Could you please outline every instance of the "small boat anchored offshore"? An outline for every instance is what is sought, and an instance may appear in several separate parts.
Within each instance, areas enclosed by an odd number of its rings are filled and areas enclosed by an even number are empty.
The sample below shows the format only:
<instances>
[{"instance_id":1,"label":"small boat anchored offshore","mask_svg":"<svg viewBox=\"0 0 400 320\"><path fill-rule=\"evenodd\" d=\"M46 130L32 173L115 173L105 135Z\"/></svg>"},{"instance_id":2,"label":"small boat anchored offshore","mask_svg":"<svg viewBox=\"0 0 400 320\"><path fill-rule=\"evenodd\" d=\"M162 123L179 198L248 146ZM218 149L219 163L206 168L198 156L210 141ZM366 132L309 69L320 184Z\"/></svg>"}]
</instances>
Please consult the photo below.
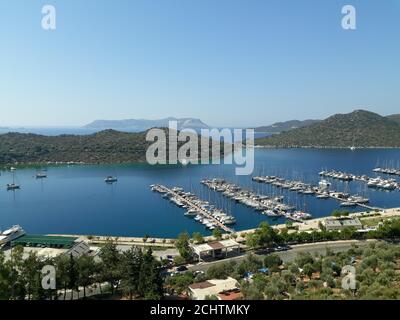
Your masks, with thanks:
<instances>
[{"instance_id":1,"label":"small boat anchored offshore","mask_svg":"<svg viewBox=\"0 0 400 320\"><path fill-rule=\"evenodd\" d=\"M7 190L15 190L20 189L20 186L14 183L10 184L7 184Z\"/></svg>"},{"instance_id":2,"label":"small boat anchored offshore","mask_svg":"<svg viewBox=\"0 0 400 320\"><path fill-rule=\"evenodd\" d=\"M36 179L40 179L47 178L47 174L44 172L38 172L36 175Z\"/></svg>"},{"instance_id":3,"label":"small boat anchored offshore","mask_svg":"<svg viewBox=\"0 0 400 320\"><path fill-rule=\"evenodd\" d=\"M6 185L7 189L7 190L11 191L9 190L15 190L20 189L20 185L16 184L15 181L15 173L16 172L12 171L13 173L13 183L8 184Z\"/></svg>"},{"instance_id":4,"label":"small boat anchored offshore","mask_svg":"<svg viewBox=\"0 0 400 320\"><path fill-rule=\"evenodd\" d=\"M117 182L118 180L117 178L112 176L109 176L105 178L104 181L109 184L111 184Z\"/></svg>"}]
</instances>

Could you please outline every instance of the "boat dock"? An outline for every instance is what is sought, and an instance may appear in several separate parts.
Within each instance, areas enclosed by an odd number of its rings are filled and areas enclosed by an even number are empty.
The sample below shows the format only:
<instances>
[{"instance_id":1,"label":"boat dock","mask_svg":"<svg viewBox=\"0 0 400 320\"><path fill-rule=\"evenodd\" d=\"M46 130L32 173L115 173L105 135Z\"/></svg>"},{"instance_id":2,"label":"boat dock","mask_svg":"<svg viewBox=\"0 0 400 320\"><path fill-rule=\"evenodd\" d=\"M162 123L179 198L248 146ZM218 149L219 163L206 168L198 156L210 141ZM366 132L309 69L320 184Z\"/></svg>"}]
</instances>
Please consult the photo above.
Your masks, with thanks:
<instances>
[{"instance_id":1,"label":"boat dock","mask_svg":"<svg viewBox=\"0 0 400 320\"><path fill-rule=\"evenodd\" d=\"M390 175L396 175L400 176L400 169L396 168L390 168L386 167L382 168L383 167L378 167L373 169L374 172L379 173Z\"/></svg>"},{"instance_id":2,"label":"boat dock","mask_svg":"<svg viewBox=\"0 0 400 320\"><path fill-rule=\"evenodd\" d=\"M358 196L351 195L347 193L329 190L330 184L328 181L324 180L320 181L319 186L316 186L299 181L295 181L287 180L283 178L274 176L259 176L257 177L253 177L253 181L257 182L262 183L270 184L278 188L282 188L287 189L291 191L300 193L306 195L311 195L315 196L319 199L334 199L340 201L342 207L353 207L358 206L372 210L383 210L380 208L369 205L369 199Z\"/></svg>"},{"instance_id":3,"label":"boat dock","mask_svg":"<svg viewBox=\"0 0 400 320\"><path fill-rule=\"evenodd\" d=\"M253 209L257 211L261 211L264 214L270 217L279 217L281 216L297 222L301 222L311 218L310 214L300 211L296 211L294 207L283 203L284 197L271 197L264 195L258 194L252 191L242 189L241 187L235 184L228 182L223 179L214 179L202 179L201 184L212 190L222 193L222 195Z\"/></svg>"},{"instance_id":4,"label":"boat dock","mask_svg":"<svg viewBox=\"0 0 400 320\"><path fill-rule=\"evenodd\" d=\"M327 170L325 171L321 171L318 175L325 177L339 180L344 181L356 181L365 182L369 188L375 188L379 190L387 191L400 190L400 184L394 179L386 179L379 177L373 178L366 175L356 175L335 170ZM377 171L373 170L376 172L379 172Z\"/></svg>"},{"instance_id":5,"label":"boat dock","mask_svg":"<svg viewBox=\"0 0 400 320\"><path fill-rule=\"evenodd\" d=\"M222 230L228 233L235 233L234 229L230 228L223 222L223 218L217 219L220 217L230 217L225 214L219 211L217 214L201 204L203 202L193 195L189 193L184 193L181 188L169 188L163 185L158 184L151 186L153 191L167 195L171 197L178 206L183 206L189 209L189 211L192 210L209 221L210 221L213 226L216 226Z\"/></svg>"}]
</instances>

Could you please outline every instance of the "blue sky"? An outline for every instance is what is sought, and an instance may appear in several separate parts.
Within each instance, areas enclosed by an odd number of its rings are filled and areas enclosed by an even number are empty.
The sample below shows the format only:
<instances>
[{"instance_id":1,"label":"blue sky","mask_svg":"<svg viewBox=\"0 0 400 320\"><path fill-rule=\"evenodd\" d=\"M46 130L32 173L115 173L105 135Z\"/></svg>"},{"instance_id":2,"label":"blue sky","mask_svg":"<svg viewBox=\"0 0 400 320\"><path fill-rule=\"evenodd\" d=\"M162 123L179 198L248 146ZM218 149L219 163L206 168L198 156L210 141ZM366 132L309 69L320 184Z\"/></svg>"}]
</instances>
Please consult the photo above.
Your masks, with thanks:
<instances>
[{"instance_id":1,"label":"blue sky","mask_svg":"<svg viewBox=\"0 0 400 320\"><path fill-rule=\"evenodd\" d=\"M253 126L291 119L322 118L337 112L349 112L355 109L363 108L383 114L400 113L400 0L365 0L361 1L313 0L117 0L45 0L2 0L0 6L0 65L1 109L0 126L47 126L82 125L96 119L146 118L155 119L170 116L200 118L208 124L218 126ZM46 4L53 4L57 10L57 30L45 32L41 27L41 7ZM353 4L357 10L357 31L346 31L341 28L341 7L346 4Z\"/></svg>"}]
</instances>

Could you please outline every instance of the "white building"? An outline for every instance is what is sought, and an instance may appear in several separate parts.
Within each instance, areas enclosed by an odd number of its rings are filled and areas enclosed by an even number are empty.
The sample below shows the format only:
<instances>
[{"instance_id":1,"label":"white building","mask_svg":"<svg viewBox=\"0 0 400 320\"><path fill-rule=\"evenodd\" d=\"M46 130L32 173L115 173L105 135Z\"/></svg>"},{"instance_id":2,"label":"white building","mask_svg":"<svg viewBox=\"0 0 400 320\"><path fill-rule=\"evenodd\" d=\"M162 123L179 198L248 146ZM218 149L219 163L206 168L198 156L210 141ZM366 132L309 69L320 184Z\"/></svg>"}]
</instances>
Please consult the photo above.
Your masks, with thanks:
<instances>
[{"instance_id":1,"label":"white building","mask_svg":"<svg viewBox=\"0 0 400 320\"><path fill-rule=\"evenodd\" d=\"M189 286L189 294L192 300L204 300L208 296L217 296L221 293L238 289L238 283L236 279L229 277L224 280L218 280L216 279L204 281L206 282L195 283Z\"/></svg>"}]
</instances>

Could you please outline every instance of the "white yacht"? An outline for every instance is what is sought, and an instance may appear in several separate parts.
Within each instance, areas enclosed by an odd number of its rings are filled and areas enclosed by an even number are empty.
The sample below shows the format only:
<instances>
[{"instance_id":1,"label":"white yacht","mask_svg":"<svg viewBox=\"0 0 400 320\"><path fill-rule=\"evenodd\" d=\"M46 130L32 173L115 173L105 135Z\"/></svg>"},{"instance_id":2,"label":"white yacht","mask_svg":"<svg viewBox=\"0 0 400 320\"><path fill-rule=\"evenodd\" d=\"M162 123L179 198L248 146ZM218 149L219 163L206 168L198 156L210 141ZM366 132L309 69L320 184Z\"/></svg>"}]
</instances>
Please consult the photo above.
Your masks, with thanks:
<instances>
[{"instance_id":1,"label":"white yacht","mask_svg":"<svg viewBox=\"0 0 400 320\"><path fill-rule=\"evenodd\" d=\"M47 178L47 174L44 172L38 172L36 175L36 179L40 179Z\"/></svg>"},{"instance_id":2,"label":"white yacht","mask_svg":"<svg viewBox=\"0 0 400 320\"><path fill-rule=\"evenodd\" d=\"M198 214L197 210L193 209L189 209L188 211L184 213L185 216L190 217L196 217Z\"/></svg>"},{"instance_id":3,"label":"white yacht","mask_svg":"<svg viewBox=\"0 0 400 320\"><path fill-rule=\"evenodd\" d=\"M118 180L117 178L112 176L109 176L107 177L103 180L107 183L113 183L118 181Z\"/></svg>"},{"instance_id":4,"label":"white yacht","mask_svg":"<svg viewBox=\"0 0 400 320\"><path fill-rule=\"evenodd\" d=\"M319 186L323 188L327 188L327 187L331 186L331 183L324 179L319 182Z\"/></svg>"},{"instance_id":5,"label":"white yacht","mask_svg":"<svg viewBox=\"0 0 400 320\"><path fill-rule=\"evenodd\" d=\"M7 230L6 230L0 234L0 245L2 245L12 241L22 236L26 233L21 226L17 225L14 225L14 226Z\"/></svg>"},{"instance_id":6,"label":"white yacht","mask_svg":"<svg viewBox=\"0 0 400 320\"><path fill-rule=\"evenodd\" d=\"M340 203L340 206L343 207L352 207L357 206L357 203L349 201L347 201Z\"/></svg>"}]
</instances>

